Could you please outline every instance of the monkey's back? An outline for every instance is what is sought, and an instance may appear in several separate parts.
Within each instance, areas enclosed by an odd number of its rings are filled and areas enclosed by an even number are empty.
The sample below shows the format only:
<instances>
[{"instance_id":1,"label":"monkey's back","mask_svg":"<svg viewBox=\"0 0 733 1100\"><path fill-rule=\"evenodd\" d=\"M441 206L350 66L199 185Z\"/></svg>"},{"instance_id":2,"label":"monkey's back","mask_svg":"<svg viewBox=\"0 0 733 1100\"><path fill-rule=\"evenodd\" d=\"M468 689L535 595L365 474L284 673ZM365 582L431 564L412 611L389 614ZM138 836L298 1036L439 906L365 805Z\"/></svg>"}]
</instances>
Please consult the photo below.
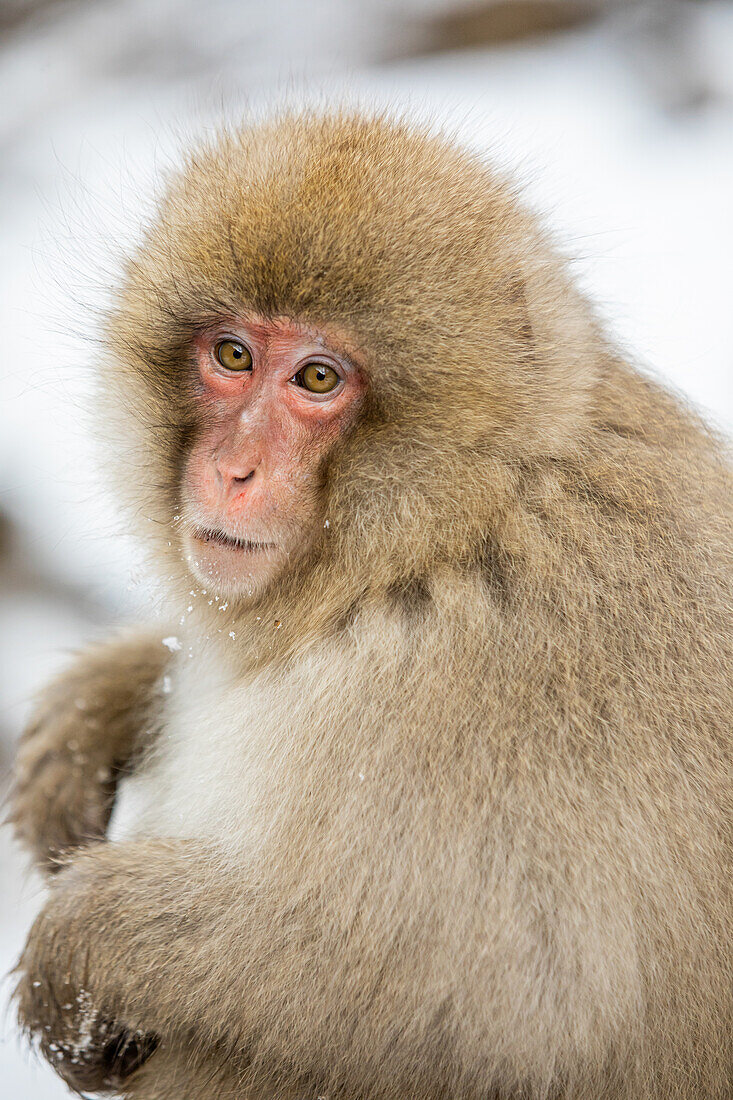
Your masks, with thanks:
<instances>
[{"instance_id":1,"label":"monkey's back","mask_svg":"<svg viewBox=\"0 0 733 1100\"><path fill-rule=\"evenodd\" d=\"M208 836L261 893L248 916L246 958L235 939L222 944L221 970L241 980L240 1033L247 1036L244 1095L302 1095L303 1080L342 1100L536 1100L728 1100L731 1094L731 546L731 473L722 445L678 401L616 360L539 226L482 160L408 124L341 114L320 118L305 114L243 129L193 156L131 266L109 329L124 364L103 373L105 432L119 431L114 477L158 543L160 556L186 594L192 584L171 530L186 443L196 423L185 373L187 338L211 318L249 312L335 326L362 357L369 393L363 417L334 453L324 478L327 524L309 557L255 605L195 612L185 629L159 742L140 776L145 831ZM222 1009L218 1033L232 1028Z\"/></svg>"},{"instance_id":2,"label":"monkey's back","mask_svg":"<svg viewBox=\"0 0 733 1100\"><path fill-rule=\"evenodd\" d=\"M227 682L216 644L182 651L163 740L151 760L144 832L219 837L247 880L267 882L266 902L252 931L261 951L243 962L251 1014L274 1022L257 1037L253 1095L266 1095L282 1046L335 1096L539 1096L726 1100L731 1086L731 670L730 473L719 444L672 397L611 360L579 456L527 464L513 481L513 495L477 561L437 564L430 573L360 602L332 635L280 670L260 670L250 682ZM271 929L285 927L294 911L300 919L275 956Z\"/></svg>"}]
</instances>

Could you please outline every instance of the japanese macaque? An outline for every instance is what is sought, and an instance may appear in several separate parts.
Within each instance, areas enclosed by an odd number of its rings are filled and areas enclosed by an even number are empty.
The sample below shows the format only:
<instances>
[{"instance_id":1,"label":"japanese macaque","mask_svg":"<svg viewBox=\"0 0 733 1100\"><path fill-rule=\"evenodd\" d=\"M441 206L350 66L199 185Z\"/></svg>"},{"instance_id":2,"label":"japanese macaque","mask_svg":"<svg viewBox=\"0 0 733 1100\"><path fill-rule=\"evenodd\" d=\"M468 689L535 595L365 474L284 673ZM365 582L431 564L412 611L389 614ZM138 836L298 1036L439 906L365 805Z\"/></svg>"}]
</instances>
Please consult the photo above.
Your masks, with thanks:
<instances>
[{"instance_id":1,"label":"japanese macaque","mask_svg":"<svg viewBox=\"0 0 733 1100\"><path fill-rule=\"evenodd\" d=\"M71 1086L149 1100L730 1100L732 1057L731 739L733 642L731 470L724 443L675 397L625 363L608 343L535 221L480 158L406 122L346 114L284 116L225 137L192 155L135 255L111 313L99 369L99 409L114 493L129 503L170 582L175 631L130 635L94 650L49 690L21 746L12 816L43 867L57 870L18 967L20 1019Z\"/></svg>"}]
</instances>

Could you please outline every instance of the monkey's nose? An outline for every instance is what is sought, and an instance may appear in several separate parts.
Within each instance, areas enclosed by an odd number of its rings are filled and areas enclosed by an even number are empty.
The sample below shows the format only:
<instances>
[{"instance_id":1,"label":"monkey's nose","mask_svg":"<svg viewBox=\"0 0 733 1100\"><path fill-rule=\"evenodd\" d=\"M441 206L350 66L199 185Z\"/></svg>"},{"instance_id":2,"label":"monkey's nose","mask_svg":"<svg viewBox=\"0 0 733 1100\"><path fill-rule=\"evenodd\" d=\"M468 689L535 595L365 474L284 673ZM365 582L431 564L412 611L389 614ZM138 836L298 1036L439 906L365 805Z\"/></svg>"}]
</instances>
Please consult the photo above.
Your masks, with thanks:
<instances>
[{"instance_id":1,"label":"monkey's nose","mask_svg":"<svg viewBox=\"0 0 733 1100\"><path fill-rule=\"evenodd\" d=\"M245 491L246 487L254 478L254 468L247 473L242 475L231 475L223 480L223 490L225 497L228 501L232 501Z\"/></svg>"},{"instance_id":2,"label":"monkey's nose","mask_svg":"<svg viewBox=\"0 0 733 1100\"><path fill-rule=\"evenodd\" d=\"M242 492L247 484L253 480L258 463L252 464L231 463L224 460L216 460L215 465L217 478L220 489L227 498Z\"/></svg>"}]
</instances>

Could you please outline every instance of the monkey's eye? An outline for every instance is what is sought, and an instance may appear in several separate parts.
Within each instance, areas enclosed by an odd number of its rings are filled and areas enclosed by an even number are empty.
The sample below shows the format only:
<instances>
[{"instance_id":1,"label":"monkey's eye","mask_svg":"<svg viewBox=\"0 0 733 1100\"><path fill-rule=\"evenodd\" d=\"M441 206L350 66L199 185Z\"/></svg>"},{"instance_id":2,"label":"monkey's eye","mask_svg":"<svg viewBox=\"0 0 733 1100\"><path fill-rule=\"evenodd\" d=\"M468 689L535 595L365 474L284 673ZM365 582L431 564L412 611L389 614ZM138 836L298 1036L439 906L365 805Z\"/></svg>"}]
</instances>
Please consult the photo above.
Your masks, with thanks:
<instances>
[{"instance_id":1,"label":"monkey's eye","mask_svg":"<svg viewBox=\"0 0 733 1100\"><path fill-rule=\"evenodd\" d=\"M216 345L215 352L218 362L229 371L244 371L252 369L252 356L247 347L236 341L228 339L220 342Z\"/></svg>"},{"instance_id":2,"label":"monkey's eye","mask_svg":"<svg viewBox=\"0 0 733 1100\"><path fill-rule=\"evenodd\" d=\"M332 391L339 383L341 379L337 372L326 364L316 362L308 364L294 376L294 380L298 385L312 393L323 394Z\"/></svg>"}]
</instances>

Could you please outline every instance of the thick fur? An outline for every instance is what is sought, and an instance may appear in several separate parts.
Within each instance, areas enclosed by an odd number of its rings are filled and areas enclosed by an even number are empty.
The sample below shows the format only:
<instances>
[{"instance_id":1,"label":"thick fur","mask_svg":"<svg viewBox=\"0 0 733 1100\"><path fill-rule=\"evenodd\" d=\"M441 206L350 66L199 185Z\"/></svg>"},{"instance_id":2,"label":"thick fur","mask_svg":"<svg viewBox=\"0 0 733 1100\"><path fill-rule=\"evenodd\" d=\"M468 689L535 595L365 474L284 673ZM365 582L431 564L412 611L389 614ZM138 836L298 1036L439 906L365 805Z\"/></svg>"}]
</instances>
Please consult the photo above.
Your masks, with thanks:
<instances>
[{"instance_id":1,"label":"thick fur","mask_svg":"<svg viewBox=\"0 0 733 1100\"><path fill-rule=\"evenodd\" d=\"M139 632L92 648L82 655L44 691L17 750L9 818L17 834L31 850L41 869L52 872L61 867L75 849L105 836L119 775L129 766L137 747L149 741L156 724L157 698L163 671L170 655L157 634Z\"/></svg>"},{"instance_id":2,"label":"thick fur","mask_svg":"<svg viewBox=\"0 0 733 1100\"><path fill-rule=\"evenodd\" d=\"M444 140L380 117L285 117L231 136L192 157L130 267L108 330L111 358L99 384L105 431L118 433L117 491L130 499L191 611L182 630L157 739L123 792L114 843L92 847L58 877L21 960L20 1016L62 1073L81 1086L110 1083L137 1100L223 1100L329 1096L329 1100L728 1100L732 1083L731 694L731 470L723 444L675 399L614 355L534 222L483 163ZM323 471L327 526L312 553L254 604L191 590L175 537L181 458L195 432L189 344L200 325L245 309L338 327L368 369L370 385L366 414ZM100 1054L109 1030L159 1043L142 1068L122 1076ZM90 1008L103 1038L90 1034Z\"/></svg>"}]
</instances>

